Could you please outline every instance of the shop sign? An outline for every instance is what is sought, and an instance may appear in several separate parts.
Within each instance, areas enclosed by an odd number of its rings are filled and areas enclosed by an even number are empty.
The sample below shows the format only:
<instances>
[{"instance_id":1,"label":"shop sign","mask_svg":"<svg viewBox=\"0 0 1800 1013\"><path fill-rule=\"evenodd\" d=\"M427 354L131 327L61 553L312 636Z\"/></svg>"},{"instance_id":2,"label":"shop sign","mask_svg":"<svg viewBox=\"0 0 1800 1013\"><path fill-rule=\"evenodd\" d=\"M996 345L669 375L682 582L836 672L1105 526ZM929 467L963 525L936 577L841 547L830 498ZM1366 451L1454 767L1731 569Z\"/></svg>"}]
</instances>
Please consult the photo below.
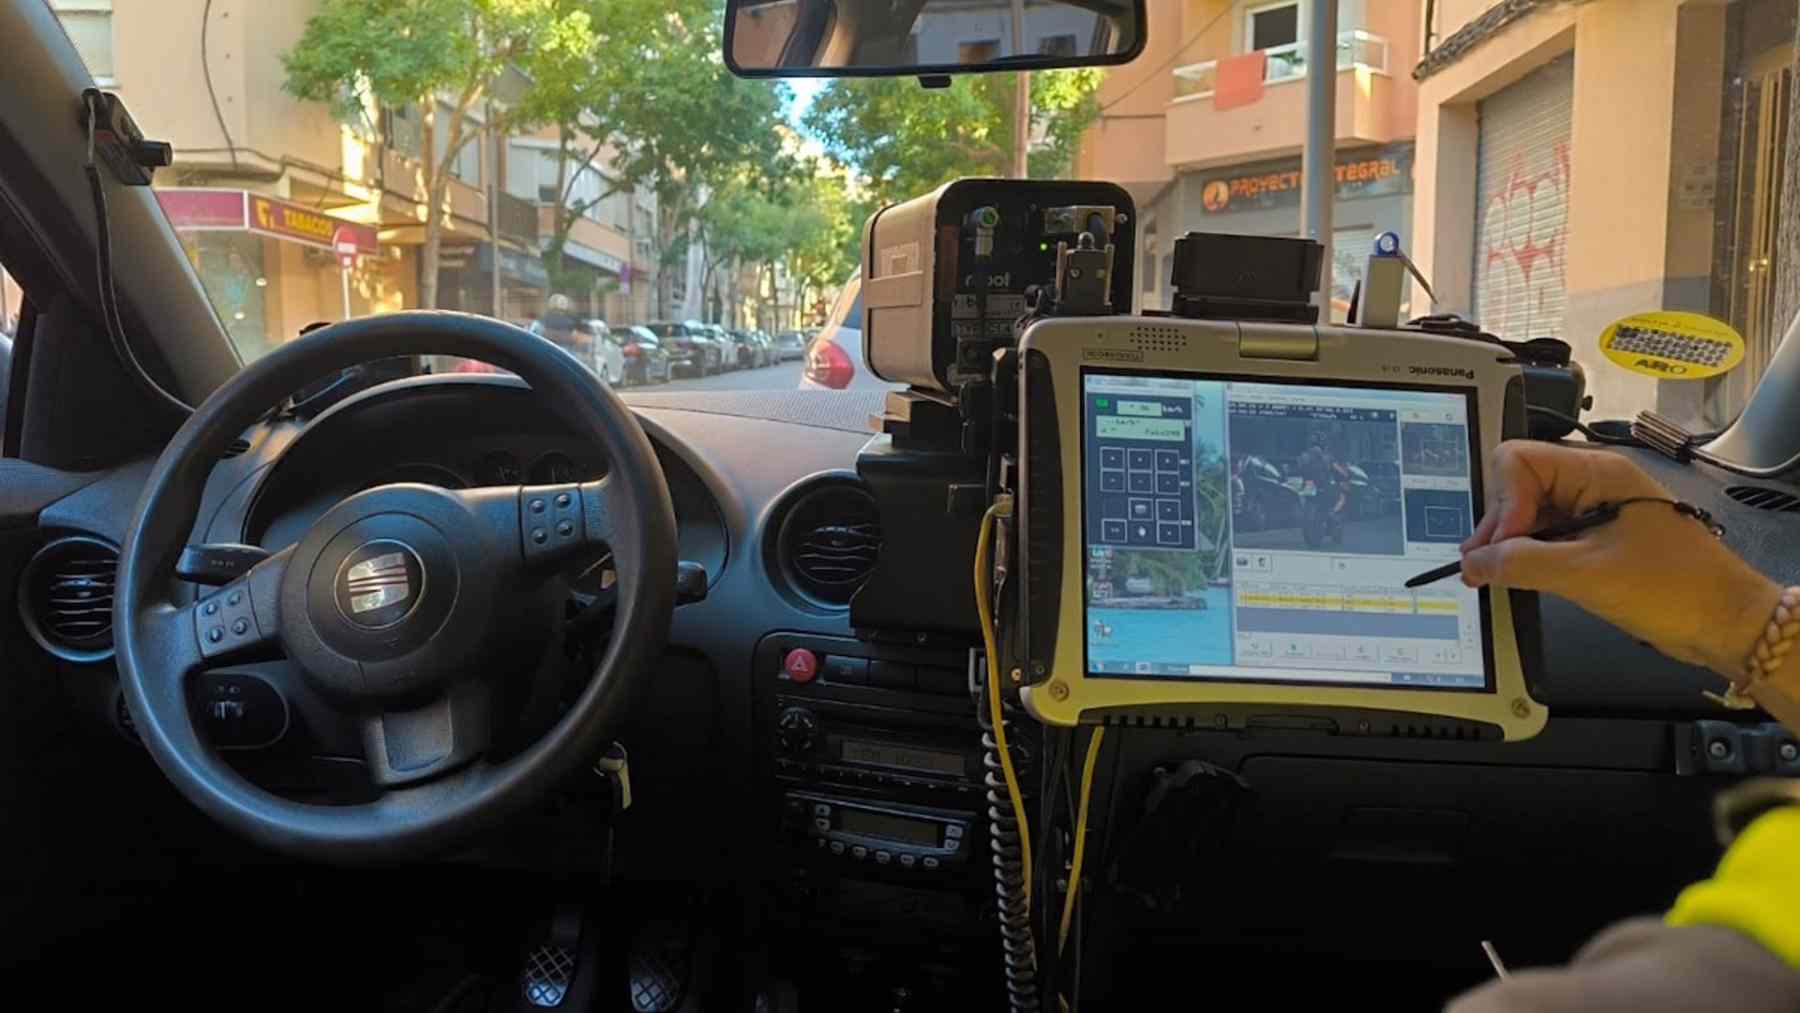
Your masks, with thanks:
<instances>
[{"instance_id":1,"label":"shop sign","mask_svg":"<svg viewBox=\"0 0 1800 1013\"><path fill-rule=\"evenodd\" d=\"M280 199L235 189L195 188L165 188L154 192L174 228L184 231L246 231L341 253L340 245L354 245L355 253L366 255L378 252L379 240L375 226L352 222Z\"/></svg>"},{"instance_id":2,"label":"shop sign","mask_svg":"<svg viewBox=\"0 0 1800 1013\"><path fill-rule=\"evenodd\" d=\"M350 223L305 207L261 195L252 194L249 198L250 230L277 238L292 240L327 249L333 249L335 238L341 229L357 247L359 252L374 254L377 248L376 232L372 227Z\"/></svg>"},{"instance_id":3,"label":"shop sign","mask_svg":"<svg viewBox=\"0 0 1800 1013\"><path fill-rule=\"evenodd\" d=\"M1300 158L1219 169L1206 176L1201 189L1201 208L1206 215L1299 206L1303 186L1302 165ZM1413 147L1408 144L1340 153L1336 163L1336 200L1344 200L1411 192Z\"/></svg>"}]
</instances>

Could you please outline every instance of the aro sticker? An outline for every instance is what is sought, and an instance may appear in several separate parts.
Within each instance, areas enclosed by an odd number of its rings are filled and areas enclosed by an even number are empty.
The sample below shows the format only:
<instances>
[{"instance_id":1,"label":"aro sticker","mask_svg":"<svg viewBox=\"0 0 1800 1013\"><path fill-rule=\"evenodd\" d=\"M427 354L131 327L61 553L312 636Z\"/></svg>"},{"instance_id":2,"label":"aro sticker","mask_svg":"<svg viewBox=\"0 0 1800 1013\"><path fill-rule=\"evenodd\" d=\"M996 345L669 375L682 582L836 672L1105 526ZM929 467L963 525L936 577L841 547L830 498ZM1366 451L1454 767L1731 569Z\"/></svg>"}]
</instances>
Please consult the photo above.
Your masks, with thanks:
<instances>
[{"instance_id":1,"label":"aro sticker","mask_svg":"<svg viewBox=\"0 0 1800 1013\"><path fill-rule=\"evenodd\" d=\"M1627 316L1606 327L1599 338L1599 348L1611 363L1641 375L1673 380L1701 380L1721 375L1736 367L1744 356L1745 342L1735 329L1723 322L1701 314L1675 311L1658 311Z\"/></svg>"}]
</instances>

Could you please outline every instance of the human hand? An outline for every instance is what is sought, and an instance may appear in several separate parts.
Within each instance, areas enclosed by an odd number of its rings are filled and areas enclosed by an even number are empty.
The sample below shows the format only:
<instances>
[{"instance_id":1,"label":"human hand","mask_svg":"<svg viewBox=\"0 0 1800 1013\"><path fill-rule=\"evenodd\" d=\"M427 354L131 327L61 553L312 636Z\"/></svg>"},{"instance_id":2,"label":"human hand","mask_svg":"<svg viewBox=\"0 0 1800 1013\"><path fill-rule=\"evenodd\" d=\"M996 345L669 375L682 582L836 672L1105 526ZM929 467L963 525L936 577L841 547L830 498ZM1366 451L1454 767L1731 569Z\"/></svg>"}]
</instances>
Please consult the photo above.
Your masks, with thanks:
<instances>
[{"instance_id":1,"label":"human hand","mask_svg":"<svg viewBox=\"0 0 1800 1013\"><path fill-rule=\"evenodd\" d=\"M1600 504L1640 497L1670 498L1668 491L1627 457L1618 453L1521 440L1505 442L1494 453L1484 517L1463 546L1463 581L1471 587L1493 585L1556 593L1679 660L1704 666L1734 679L1743 676L1743 663L1769 620L1781 589L1742 560L1698 522L1662 502L1625 505L1618 518L1560 541L1538 541L1528 533L1593 509Z\"/></svg>"}]
</instances>

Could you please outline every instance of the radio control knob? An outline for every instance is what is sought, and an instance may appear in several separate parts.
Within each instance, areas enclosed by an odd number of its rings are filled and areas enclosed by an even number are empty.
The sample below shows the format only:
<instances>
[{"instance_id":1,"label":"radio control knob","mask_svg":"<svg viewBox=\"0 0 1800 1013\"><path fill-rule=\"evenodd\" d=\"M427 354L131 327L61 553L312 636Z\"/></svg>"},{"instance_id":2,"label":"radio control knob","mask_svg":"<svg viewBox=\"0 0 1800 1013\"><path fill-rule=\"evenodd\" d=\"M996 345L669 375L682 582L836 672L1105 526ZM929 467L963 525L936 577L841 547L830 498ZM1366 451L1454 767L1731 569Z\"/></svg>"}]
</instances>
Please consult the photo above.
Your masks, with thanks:
<instances>
[{"instance_id":1,"label":"radio control knob","mask_svg":"<svg viewBox=\"0 0 1800 1013\"><path fill-rule=\"evenodd\" d=\"M778 717L776 725L777 742L782 752L790 754L804 754L812 751L818 729L817 716L808 708L795 706L784 709Z\"/></svg>"}]
</instances>

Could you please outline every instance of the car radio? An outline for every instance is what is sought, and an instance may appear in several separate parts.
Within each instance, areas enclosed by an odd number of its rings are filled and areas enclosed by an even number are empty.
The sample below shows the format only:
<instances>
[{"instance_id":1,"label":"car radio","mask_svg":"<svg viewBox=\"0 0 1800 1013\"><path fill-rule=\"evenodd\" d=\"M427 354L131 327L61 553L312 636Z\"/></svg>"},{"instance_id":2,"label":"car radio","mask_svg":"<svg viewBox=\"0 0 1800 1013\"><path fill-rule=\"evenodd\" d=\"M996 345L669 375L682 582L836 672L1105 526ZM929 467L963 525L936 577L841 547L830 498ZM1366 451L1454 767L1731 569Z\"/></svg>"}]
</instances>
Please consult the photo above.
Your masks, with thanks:
<instances>
[{"instance_id":1,"label":"car radio","mask_svg":"<svg viewBox=\"0 0 1800 1013\"><path fill-rule=\"evenodd\" d=\"M756 652L754 694L759 782L769 786L765 811L779 812L785 859L795 866L825 869L836 875L953 889L974 888L966 841L984 840L989 833L982 734L971 704L967 651L778 632L762 640ZM1027 770L1037 745L1022 735L1014 750Z\"/></svg>"},{"instance_id":2,"label":"car radio","mask_svg":"<svg viewBox=\"0 0 1800 1013\"><path fill-rule=\"evenodd\" d=\"M814 849L836 857L878 866L925 873L962 866L967 861L975 816L974 812L936 809L901 804L866 801L793 790L783 800L783 825L790 835L804 835Z\"/></svg>"}]
</instances>

